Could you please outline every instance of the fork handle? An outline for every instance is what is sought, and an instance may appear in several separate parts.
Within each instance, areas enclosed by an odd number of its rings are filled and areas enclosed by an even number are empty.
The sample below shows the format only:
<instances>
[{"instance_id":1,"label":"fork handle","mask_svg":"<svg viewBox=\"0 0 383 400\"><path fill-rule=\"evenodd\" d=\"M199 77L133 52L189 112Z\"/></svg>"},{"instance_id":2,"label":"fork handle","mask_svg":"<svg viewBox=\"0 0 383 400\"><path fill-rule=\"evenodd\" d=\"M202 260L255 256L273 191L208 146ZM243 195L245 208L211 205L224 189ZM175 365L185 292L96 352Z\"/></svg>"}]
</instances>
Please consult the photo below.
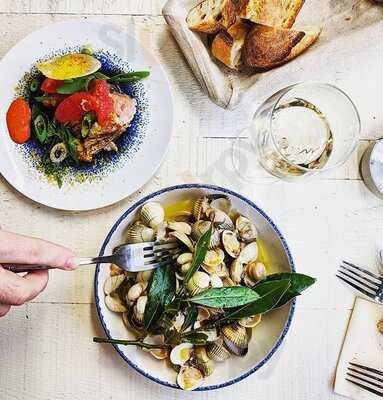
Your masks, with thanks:
<instances>
[{"instance_id":1,"label":"fork handle","mask_svg":"<svg viewBox=\"0 0 383 400\"><path fill-rule=\"evenodd\" d=\"M55 269L54 267L43 265L37 265L29 264L31 265L21 264L6 264L2 267L9 271L16 273L21 273L37 271L42 270L48 270ZM81 257L75 258L75 264L78 266L82 266L95 264L100 263L113 263L115 257L111 256L101 256L99 257Z\"/></svg>"}]
</instances>

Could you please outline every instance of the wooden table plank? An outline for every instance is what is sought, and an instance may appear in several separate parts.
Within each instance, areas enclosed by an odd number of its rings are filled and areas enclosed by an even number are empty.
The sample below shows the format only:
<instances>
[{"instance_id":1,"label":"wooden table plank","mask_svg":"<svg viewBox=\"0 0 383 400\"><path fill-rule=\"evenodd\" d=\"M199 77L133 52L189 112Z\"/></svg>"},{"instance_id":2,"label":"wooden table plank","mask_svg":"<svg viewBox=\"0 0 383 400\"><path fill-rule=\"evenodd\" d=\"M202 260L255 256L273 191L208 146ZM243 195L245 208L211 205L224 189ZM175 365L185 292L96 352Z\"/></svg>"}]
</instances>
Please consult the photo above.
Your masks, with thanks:
<instances>
[{"instance_id":1,"label":"wooden table plank","mask_svg":"<svg viewBox=\"0 0 383 400\"><path fill-rule=\"evenodd\" d=\"M160 15L163 6L167 0L16 0L2 0L0 3L0 13L16 13L20 14L24 13L69 14L91 14L95 15L100 14L110 14L121 15L125 14L144 15Z\"/></svg>"},{"instance_id":2,"label":"wooden table plank","mask_svg":"<svg viewBox=\"0 0 383 400\"><path fill-rule=\"evenodd\" d=\"M83 400L147 398L158 400L190 399L189 394L159 386L144 378L129 367L110 346L92 343L92 336L102 335L93 305L58 305L32 304L14 310L12 316L2 319L0 326L0 360L7 360L0 370L0 398L6 400ZM233 395L237 400L246 400L250 398L298 400L331 400L336 397L329 390L350 312L344 310L299 310L284 345L269 363L256 373L237 385L219 391L197 394L198 398L206 400L210 399L223 400Z\"/></svg>"}]
</instances>

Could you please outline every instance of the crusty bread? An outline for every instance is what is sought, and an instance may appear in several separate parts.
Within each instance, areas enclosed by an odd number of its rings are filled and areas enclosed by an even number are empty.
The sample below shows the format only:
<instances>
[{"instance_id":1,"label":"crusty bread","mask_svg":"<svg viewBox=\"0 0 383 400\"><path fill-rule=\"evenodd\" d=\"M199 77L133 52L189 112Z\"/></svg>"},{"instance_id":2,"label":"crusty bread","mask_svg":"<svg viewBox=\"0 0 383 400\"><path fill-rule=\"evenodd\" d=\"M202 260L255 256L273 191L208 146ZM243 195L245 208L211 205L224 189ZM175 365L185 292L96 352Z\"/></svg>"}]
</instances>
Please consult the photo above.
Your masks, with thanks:
<instances>
[{"instance_id":1,"label":"crusty bread","mask_svg":"<svg viewBox=\"0 0 383 400\"><path fill-rule=\"evenodd\" d=\"M236 22L237 15L236 12L236 7L233 0L204 0L191 10L188 15L186 20L189 28L196 31L210 34L214 34L223 29L226 29Z\"/></svg>"},{"instance_id":2,"label":"crusty bread","mask_svg":"<svg viewBox=\"0 0 383 400\"><path fill-rule=\"evenodd\" d=\"M255 24L246 37L244 45L242 49L242 61L245 66L260 69L269 69L285 63L298 56L317 40L320 34L320 30L306 31L301 31L278 28Z\"/></svg>"},{"instance_id":3,"label":"crusty bread","mask_svg":"<svg viewBox=\"0 0 383 400\"><path fill-rule=\"evenodd\" d=\"M250 23L248 23L243 20L239 20L226 31L222 31L216 35L212 43L212 54L219 60L232 69L238 69L241 63L241 51L245 41L246 36L250 29Z\"/></svg>"},{"instance_id":4,"label":"crusty bread","mask_svg":"<svg viewBox=\"0 0 383 400\"><path fill-rule=\"evenodd\" d=\"M271 26L289 28L293 25L298 14L305 0L239 0L237 6L237 13L242 18L248 19L255 23Z\"/></svg>"}]
</instances>

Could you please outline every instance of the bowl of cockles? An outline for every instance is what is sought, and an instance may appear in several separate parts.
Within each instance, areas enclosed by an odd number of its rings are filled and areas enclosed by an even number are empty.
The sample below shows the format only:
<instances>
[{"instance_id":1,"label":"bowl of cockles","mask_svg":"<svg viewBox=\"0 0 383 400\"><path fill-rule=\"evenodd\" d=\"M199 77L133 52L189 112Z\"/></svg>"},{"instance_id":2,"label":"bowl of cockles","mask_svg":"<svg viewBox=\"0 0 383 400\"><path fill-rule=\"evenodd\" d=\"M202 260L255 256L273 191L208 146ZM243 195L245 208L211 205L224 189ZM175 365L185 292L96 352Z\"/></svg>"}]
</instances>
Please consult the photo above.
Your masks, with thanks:
<instances>
[{"instance_id":1,"label":"bowl of cockles","mask_svg":"<svg viewBox=\"0 0 383 400\"><path fill-rule=\"evenodd\" d=\"M101 248L100 255L111 254L114 248L122 244L176 241L178 246L170 261L158 268L134 273L124 271L115 265L98 265L95 274L95 297L98 314L106 336L94 338L94 342L111 344L126 363L152 381L169 387L187 390L212 390L234 384L254 373L267 364L286 338L294 314L295 298L316 282L314 278L297 272L286 240L271 218L252 201L230 190L210 185L188 184L166 188L151 194L137 202L122 215L112 227Z\"/></svg>"}]
</instances>

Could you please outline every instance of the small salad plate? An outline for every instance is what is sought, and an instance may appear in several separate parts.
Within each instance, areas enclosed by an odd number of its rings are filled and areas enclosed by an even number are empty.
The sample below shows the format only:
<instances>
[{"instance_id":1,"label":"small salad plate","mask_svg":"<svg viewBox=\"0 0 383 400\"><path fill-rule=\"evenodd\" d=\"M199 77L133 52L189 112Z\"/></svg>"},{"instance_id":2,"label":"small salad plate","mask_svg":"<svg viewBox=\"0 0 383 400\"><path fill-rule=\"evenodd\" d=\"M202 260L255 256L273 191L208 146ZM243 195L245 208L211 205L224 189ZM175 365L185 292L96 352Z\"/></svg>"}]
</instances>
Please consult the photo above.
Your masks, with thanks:
<instances>
[{"instance_id":1,"label":"small salad plate","mask_svg":"<svg viewBox=\"0 0 383 400\"><path fill-rule=\"evenodd\" d=\"M16 190L34 201L53 208L76 211L96 209L116 203L136 191L151 178L163 160L170 140L173 122L173 107L169 84L163 69L151 54L130 33L115 25L92 22L68 21L47 26L29 35L12 48L0 62L1 83L0 116L0 173Z\"/></svg>"}]
</instances>

